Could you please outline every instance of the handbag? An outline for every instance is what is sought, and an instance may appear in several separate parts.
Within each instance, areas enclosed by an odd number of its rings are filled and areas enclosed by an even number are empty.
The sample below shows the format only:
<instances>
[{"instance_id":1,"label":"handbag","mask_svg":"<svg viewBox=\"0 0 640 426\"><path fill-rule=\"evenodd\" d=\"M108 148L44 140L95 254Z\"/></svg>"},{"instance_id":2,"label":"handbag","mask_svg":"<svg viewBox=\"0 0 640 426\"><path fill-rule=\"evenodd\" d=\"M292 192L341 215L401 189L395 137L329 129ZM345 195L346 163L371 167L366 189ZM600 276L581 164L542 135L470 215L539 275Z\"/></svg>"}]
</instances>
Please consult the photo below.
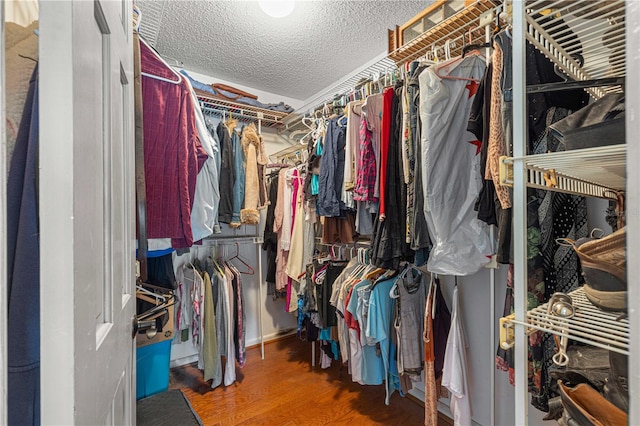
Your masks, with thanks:
<instances>
[{"instance_id":1,"label":"handbag","mask_svg":"<svg viewBox=\"0 0 640 426\"><path fill-rule=\"evenodd\" d=\"M627 414L618 408L606 399L589 385L582 383L573 388L565 386L560 379L558 385L563 406L564 406L565 414L568 419L567 424L571 425L574 424L584 426L627 426Z\"/></svg>"},{"instance_id":2,"label":"handbag","mask_svg":"<svg viewBox=\"0 0 640 426\"><path fill-rule=\"evenodd\" d=\"M564 145L566 150L570 150L612 145L625 143L625 98L623 94L612 93L604 96L595 102L582 108L565 118L551 125L550 130Z\"/></svg>"}]
</instances>

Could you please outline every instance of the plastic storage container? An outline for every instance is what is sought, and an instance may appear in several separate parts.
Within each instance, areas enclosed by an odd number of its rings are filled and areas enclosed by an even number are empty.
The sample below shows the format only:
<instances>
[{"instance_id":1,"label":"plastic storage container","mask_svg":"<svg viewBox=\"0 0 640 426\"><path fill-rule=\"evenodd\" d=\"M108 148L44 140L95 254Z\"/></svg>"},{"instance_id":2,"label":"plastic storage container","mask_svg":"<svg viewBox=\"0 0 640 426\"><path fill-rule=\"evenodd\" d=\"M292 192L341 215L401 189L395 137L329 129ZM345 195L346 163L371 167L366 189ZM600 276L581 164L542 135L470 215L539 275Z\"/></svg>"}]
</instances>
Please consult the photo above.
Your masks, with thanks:
<instances>
[{"instance_id":1,"label":"plastic storage container","mask_svg":"<svg viewBox=\"0 0 640 426\"><path fill-rule=\"evenodd\" d=\"M144 398L168 390L169 382L169 372L171 345L171 340L166 340L161 342L136 348L136 399Z\"/></svg>"}]
</instances>

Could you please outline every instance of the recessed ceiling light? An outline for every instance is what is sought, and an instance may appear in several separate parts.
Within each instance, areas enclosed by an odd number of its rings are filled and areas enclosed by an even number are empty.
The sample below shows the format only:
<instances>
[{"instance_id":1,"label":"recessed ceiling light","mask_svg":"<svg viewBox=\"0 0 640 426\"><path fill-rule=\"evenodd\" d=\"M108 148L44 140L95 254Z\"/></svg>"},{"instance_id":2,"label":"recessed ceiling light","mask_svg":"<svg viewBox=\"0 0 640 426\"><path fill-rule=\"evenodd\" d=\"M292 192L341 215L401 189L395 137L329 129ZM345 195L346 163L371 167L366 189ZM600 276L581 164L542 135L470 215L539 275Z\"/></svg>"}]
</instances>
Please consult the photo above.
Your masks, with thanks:
<instances>
[{"instance_id":1,"label":"recessed ceiling light","mask_svg":"<svg viewBox=\"0 0 640 426\"><path fill-rule=\"evenodd\" d=\"M292 13L295 6L295 0L259 0L258 2L262 10L268 15L272 17L279 18L285 17Z\"/></svg>"}]
</instances>

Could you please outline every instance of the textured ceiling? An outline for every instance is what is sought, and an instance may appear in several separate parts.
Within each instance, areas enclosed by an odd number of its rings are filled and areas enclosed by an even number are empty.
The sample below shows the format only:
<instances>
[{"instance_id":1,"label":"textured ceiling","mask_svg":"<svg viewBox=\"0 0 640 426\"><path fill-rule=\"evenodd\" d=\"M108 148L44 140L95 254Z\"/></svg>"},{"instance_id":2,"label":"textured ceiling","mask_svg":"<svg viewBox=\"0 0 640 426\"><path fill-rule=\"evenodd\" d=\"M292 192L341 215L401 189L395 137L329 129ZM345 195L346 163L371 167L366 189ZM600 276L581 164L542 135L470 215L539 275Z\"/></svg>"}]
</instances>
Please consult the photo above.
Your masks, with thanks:
<instances>
[{"instance_id":1,"label":"textured ceiling","mask_svg":"<svg viewBox=\"0 0 640 426\"><path fill-rule=\"evenodd\" d=\"M181 62L186 69L258 89L296 99L305 100L381 54L387 47L387 29L404 23L430 4L432 0L413 1L383 0L338 1L334 0L312 1L297 1L293 13L285 18L272 18L262 12L257 1L181 1L136 0L142 12L141 34L167 59Z\"/></svg>"}]
</instances>

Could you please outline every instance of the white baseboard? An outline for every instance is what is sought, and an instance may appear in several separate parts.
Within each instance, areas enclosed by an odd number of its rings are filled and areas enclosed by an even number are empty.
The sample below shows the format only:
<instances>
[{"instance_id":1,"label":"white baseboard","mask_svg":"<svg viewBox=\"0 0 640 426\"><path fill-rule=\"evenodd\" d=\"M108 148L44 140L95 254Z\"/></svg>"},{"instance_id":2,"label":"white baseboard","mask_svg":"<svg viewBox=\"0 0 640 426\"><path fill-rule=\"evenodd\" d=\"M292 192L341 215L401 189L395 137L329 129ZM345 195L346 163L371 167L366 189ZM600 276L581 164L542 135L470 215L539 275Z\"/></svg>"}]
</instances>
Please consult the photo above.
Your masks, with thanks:
<instances>
[{"instance_id":1,"label":"white baseboard","mask_svg":"<svg viewBox=\"0 0 640 426\"><path fill-rule=\"evenodd\" d=\"M170 368L177 367L193 363L198 361L198 356L197 352L194 354L190 354L186 356L176 358L170 361ZM264 336L264 342L267 343L270 341L278 339L284 337L295 335L296 331L295 329L290 329L288 330L284 330L277 332L272 333ZM246 341L244 345L249 346L260 345L260 338L258 337ZM265 352L269 351L265 347ZM192 347L194 351L196 350L195 347Z\"/></svg>"},{"instance_id":2,"label":"white baseboard","mask_svg":"<svg viewBox=\"0 0 640 426\"><path fill-rule=\"evenodd\" d=\"M295 329L290 329L286 330L282 330L264 336L264 342L267 343L270 341L278 339L284 337L295 335L296 331ZM245 344L247 347L261 344L260 343L260 339L261 338L257 337L246 341Z\"/></svg>"},{"instance_id":3,"label":"white baseboard","mask_svg":"<svg viewBox=\"0 0 640 426\"><path fill-rule=\"evenodd\" d=\"M194 354L196 355L192 355L173 360L170 363L170 368L178 367L196 362L198 361L198 354Z\"/></svg>"}]
</instances>

